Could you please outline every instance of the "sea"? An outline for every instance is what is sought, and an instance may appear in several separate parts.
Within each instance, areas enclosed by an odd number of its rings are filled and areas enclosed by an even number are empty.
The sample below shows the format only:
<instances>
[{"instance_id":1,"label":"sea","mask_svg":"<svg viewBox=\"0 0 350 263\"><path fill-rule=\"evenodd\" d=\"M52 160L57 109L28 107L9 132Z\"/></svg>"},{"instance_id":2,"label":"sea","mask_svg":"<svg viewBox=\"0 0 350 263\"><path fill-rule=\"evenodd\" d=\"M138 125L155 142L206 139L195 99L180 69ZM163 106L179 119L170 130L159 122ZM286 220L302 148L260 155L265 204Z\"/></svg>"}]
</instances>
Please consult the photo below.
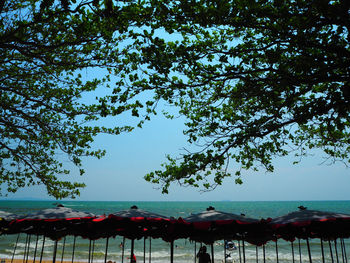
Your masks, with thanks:
<instances>
[{"instance_id":1,"label":"sea","mask_svg":"<svg viewBox=\"0 0 350 263\"><path fill-rule=\"evenodd\" d=\"M311 210L317 210L350 214L350 201L231 201L197 202L188 201L176 202L110 201L59 201L66 207L99 215L107 215L122 210L128 209L135 204L140 209L167 216L184 218L190 215L204 211L207 207L212 206L219 211L245 215L252 218L261 219L273 218L298 210L298 206L303 206ZM244 243L233 240L237 249L225 252L229 255L226 262L244 263L273 262L289 263L300 262L320 263L327 262L347 262L348 254L350 258L350 240L346 239L323 243L323 255L322 257L321 241L317 239L309 239L311 259L308 252L306 240L297 240L292 243L280 240L276 243L271 241L264 246L257 247L246 242ZM58 241L56 257L56 262L104 262L105 257L113 262L128 262L127 258L130 254L131 248L131 241L120 236L108 239L100 239L93 241L79 237L68 236ZM52 260L55 242L47 238L44 240L43 236L18 234L14 235L0 235L0 259L19 259L26 263L31 262L35 259ZM147 239L134 240L135 254L138 262L170 262L170 244L160 239ZM53 207L58 203L54 201L10 201L0 200L0 210L22 215ZM181 263L198 261L195 256L201 244L187 239L179 239L174 242L174 257L173 262ZM213 244L214 254L214 262L224 262L225 255L224 240L219 240ZM210 252L210 245L207 250Z\"/></svg>"}]
</instances>

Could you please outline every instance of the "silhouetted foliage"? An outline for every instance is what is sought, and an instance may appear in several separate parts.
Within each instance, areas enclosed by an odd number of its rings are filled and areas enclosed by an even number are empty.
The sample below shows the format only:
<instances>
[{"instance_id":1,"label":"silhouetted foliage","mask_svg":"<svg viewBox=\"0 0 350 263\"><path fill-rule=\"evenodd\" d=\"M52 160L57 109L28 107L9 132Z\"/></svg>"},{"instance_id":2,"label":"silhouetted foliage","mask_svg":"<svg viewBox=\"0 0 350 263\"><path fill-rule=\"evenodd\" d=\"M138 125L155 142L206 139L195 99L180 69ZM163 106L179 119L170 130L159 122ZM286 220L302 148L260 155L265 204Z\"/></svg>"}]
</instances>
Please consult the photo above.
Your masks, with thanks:
<instances>
[{"instance_id":1,"label":"silhouetted foliage","mask_svg":"<svg viewBox=\"0 0 350 263\"><path fill-rule=\"evenodd\" d=\"M169 157L162 169L148 174L146 180L161 185L163 192L167 192L171 182L211 189L222 183L225 177L236 175L236 183L241 183L241 170L246 169L274 171L272 159L277 156L284 156L294 151L298 160L311 149L321 149L329 157L329 161L341 160L348 164L350 148L349 124L350 94L349 80L350 68L349 30L350 26L349 1L299 1L250 1L246 0L230 1L201 1L149 1L154 13L149 27L135 33L135 53L128 54L130 62L123 68L129 79L119 85L120 94L116 101L150 90L155 92L154 100L144 105L150 113L157 101L162 100L179 108L179 113L187 118L185 133L189 143L196 146L191 148L180 157ZM134 109L134 115L140 114Z\"/></svg>"},{"instance_id":2,"label":"silhouetted foliage","mask_svg":"<svg viewBox=\"0 0 350 263\"><path fill-rule=\"evenodd\" d=\"M241 169L273 171L272 159L277 156L285 156L294 151L297 161L311 149L322 149L331 161L339 160L349 163L350 141L350 98L349 1L303 0L286 1L282 0L266 1L237 0L161 1L152 0L142 1L49 1L22 0L17 3L5 1L1 10L1 34L0 38L1 58L0 74L1 100L1 181L8 184L8 191L14 191L28 184L45 184L50 194L61 197L76 193L74 184L57 180L56 174L67 173L54 156L58 150L67 153L76 165L80 166L82 155L102 156L101 151L88 151L94 136L100 132L115 133L131 129L131 127L118 127L112 130L84 125L85 121L96 120L102 117L129 112L138 119L140 127L156 113L158 102L164 102L173 106L186 118L185 134L193 147L177 158L168 156L168 162L163 164L163 169L152 172L145 176L146 180L160 185L165 194L173 182L209 190L221 184L225 177L236 175L236 183L241 183ZM109 79L113 80L113 93L90 105L84 105L78 100L83 92L92 92ZM104 68L109 72L105 78L86 81L77 74L79 70L94 67ZM173 118L173 114L165 113L168 118Z\"/></svg>"},{"instance_id":3,"label":"silhouetted foliage","mask_svg":"<svg viewBox=\"0 0 350 263\"><path fill-rule=\"evenodd\" d=\"M64 156L68 156L72 163L79 167L80 173L84 173L81 162L82 156L94 156L98 158L104 155L104 151L90 149L94 137L99 133L118 134L124 131L131 131L130 127L107 128L89 125L92 121L96 122L101 116L107 116L113 107L103 104L103 98L90 103L83 103L84 94L94 91L108 81L108 72L105 78L85 80L80 73L82 69L97 68L107 69L119 64L120 51L114 43L122 40L122 30L118 26L119 20L106 19L101 15L104 7L95 10L90 7L91 1L80 1L23 0L19 1L2 1L0 17L0 108L1 112L0 123L0 185L7 187L1 191L15 192L20 188L30 185L45 185L49 194L57 198L74 197L79 194L79 188L84 187L83 183L71 182L63 177L70 172L64 166ZM120 35L111 38L112 31L119 29Z\"/></svg>"}]
</instances>

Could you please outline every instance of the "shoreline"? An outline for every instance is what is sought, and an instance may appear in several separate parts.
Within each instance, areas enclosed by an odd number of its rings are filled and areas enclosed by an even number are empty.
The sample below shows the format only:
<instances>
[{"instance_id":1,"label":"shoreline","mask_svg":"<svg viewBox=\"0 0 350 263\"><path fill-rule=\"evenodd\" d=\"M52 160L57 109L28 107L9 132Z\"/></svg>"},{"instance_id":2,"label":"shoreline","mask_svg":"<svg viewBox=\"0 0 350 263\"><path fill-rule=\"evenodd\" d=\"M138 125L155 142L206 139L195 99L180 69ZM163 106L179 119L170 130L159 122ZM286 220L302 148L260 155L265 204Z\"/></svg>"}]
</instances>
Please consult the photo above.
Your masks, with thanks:
<instances>
[{"instance_id":1,"label":"shoreline","mask_svg":"<svg viewBox=\"0 0 350 263\"><path fill-rule=\"evenodd\" d=\"M1 263L23 263L23 259L13 259L13 262L11 258L1 258ZM24 263L40 263L40 260L41 259L36 259L35 262L31 259L29 259ZM56 263L72 263L72 261L64 260L65 261L57 260L56 259ZM52 263L53 261L49 259L43 259L41 262L42 263ZM89 261L84 261L80 260L78 261L74 261L74 263L85 263Z\"/></svg>"}]
</instances>

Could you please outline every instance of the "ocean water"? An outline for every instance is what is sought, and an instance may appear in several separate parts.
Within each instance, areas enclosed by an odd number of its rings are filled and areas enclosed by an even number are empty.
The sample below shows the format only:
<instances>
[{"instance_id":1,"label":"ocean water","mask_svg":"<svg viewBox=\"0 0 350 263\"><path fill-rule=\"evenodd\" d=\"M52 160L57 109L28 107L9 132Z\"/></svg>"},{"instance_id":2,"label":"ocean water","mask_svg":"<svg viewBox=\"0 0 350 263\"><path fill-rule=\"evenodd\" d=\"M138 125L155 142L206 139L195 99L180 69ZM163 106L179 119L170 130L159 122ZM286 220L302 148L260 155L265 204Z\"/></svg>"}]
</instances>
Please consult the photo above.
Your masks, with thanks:
<instances>
[{"instance_id":1,"label":"ocean water","mask_svg":"<svg viewBox=\"0 0 350 263\"><path fill-rule=\"evenodd\" d=\"M191 214L204 211L207 207L212 206L217 210L238 214L244 213L248 217L260 219L280 216L298 210L298 206L302 205L311 210L331 211L350 214L350 201L282 201L236 202L232 201L214 202L120 202L62 201L63 205L77 210L89 212L99 215L112 213L129 208L133 205L137 205L141 209L167 216L180 217L186 217ZM276 242L268 242L265 247L257 247L246 242L243 247L242 242L235 241L238 249L229 252L236 263L245 262L249 263L264 262L279 262L283 263L304 262L310 262L306 241L302 240L293 242L293 248L291 243L278 239L276 252ZM28 262L34 259L39 260L40 256L44 259L52 259L55 242L47 238L40 236L22 234L20 235L0 235L0 259L13 257ZM60 262L63 260L72 261L73 245L75 240L74 261L83 261L104 262L106 251L107 238L92 241L78 237L67 236L59 241L57 247L56 261ZM135 240L135 254L139 262L165 262L170 262L170 244L160 239L148 239ZM23 215L54 206L56 202L52 201L0 201L0 210ZM350 258L350 240L339 240L324 244L324 256L325 262L346 262L349 254ZM120 236L108 239L107 260L119 262L127 262L126 258L130 253L131 241ZM174 262L184 263L189 262L195 262L195 254L201 244L184 239L175 240ZM322 262L321 240L317 239L310 239L312 262ZM215 262L224 262L224 241L218 241L214 245ZM124 242L124 250L119 246Z\"/></svg>"}]
</instances>

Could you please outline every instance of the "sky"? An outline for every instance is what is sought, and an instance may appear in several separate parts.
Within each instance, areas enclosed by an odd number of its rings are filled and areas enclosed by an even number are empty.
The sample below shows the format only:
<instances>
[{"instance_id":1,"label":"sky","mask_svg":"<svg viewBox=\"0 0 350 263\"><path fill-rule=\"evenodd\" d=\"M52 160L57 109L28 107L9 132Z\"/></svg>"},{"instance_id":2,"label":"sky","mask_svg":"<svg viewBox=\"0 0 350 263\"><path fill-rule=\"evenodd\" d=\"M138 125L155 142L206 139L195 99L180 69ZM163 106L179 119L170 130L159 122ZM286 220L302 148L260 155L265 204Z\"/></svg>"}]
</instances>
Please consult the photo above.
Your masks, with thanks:
<instances>
[{"instance_id":1,"label":"sky","mask_svg":"<svg viewBox=\"0 0 350 263\"><path fill-rule=\"evenodd\" d=\"M83 177L77 176L78 171L73 169L71 178L87 183L86 189L81 190L81 196L75 199L81 201L197 201L271 201L298 200L350 200L349 194L350 170L340 163L332 165L321 165L322 159L319 153L313 151L313 155L306 158L299 164L293 166L291 157L274 159L275 169L274 173L256 172L247 172L243 177L243 185L236 185L233 178L225 180L223 185L210 192L200 192L194 188L186 188L175 185L171 186L169 194L162 194L156 186L145 181L142 177L147 173L161 168L160 164L166 161L166 154L176 155L186 144L186 139L182 134L184 120L180 119L168 120L158 114L152 121L145 124L144 128L138 129L131 133L116 136L104 135L96 138L94 145L107 151L106 156L100 160L92 158L84 159L83 166L87 173ZM42 187L31 187L19 191L15 194L11 194L5 199L51 199ZM112 125L114 120L108 120Z\"/></svg>"}]
</instances>

